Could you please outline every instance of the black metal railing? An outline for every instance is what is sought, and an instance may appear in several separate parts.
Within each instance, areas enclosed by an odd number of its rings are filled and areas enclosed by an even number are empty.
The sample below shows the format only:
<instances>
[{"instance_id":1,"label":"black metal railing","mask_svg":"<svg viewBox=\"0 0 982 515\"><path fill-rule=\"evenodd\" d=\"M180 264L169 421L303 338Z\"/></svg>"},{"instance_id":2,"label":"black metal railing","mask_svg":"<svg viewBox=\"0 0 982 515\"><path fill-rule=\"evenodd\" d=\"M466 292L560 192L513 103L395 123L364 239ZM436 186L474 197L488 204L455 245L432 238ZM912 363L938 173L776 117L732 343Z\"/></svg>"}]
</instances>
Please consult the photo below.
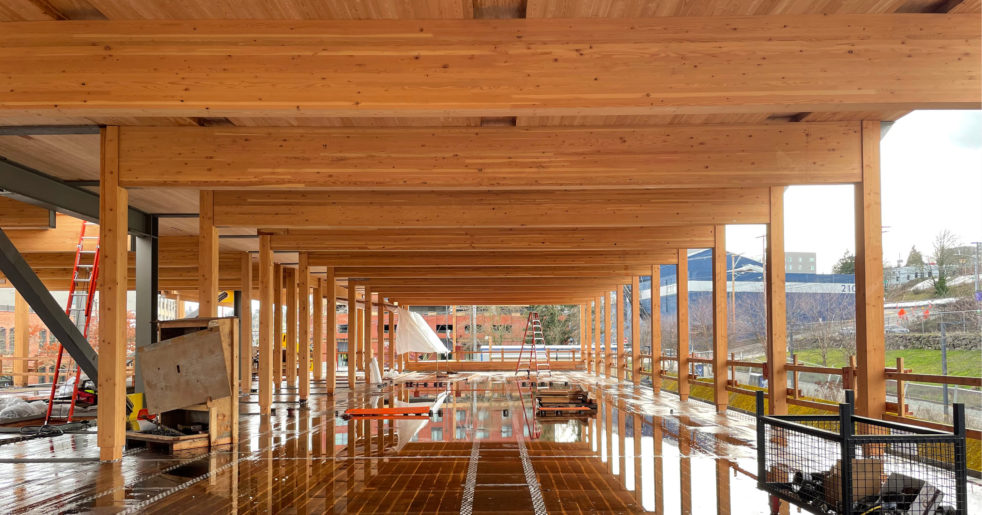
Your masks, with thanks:
<instances>
[{"instance_id":1,"label":"black metal railing","mask_svg":"<svg viewBox=\"0 0 982 515\"><path fill-rule=\"evenodd\" d=\"M866 514L967 514L967 475L964 404L954 406L954 433L853 415L853 391L847 390L845 403L839 405L839 415L764 415L764 392L757 392L758 487L776 497L794 504L811 513Z\"/></svg>"}]
</instances>

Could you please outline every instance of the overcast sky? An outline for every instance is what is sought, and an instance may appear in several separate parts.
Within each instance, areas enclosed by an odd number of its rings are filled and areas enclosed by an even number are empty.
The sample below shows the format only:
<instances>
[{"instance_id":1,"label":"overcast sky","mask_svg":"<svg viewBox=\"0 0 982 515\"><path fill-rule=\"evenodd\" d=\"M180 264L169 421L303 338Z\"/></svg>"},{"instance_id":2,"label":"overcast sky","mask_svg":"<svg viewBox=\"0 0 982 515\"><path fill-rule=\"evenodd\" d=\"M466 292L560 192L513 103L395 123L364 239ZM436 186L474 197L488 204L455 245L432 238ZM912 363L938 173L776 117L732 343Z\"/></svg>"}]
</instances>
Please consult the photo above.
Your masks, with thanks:
<instances>
[{"instance_id":1,"label":"overcast sky","mask_svg":"<svg viewBox=\"0 0 982 515\"><path fill-rule=\"evenodd\" d=\"M916 111L898 120L881 142L882 203L884 259L890 262L905 258L913 244L927 257L931 252L932 240L939 231L946 228L955 233L962 244L982 240L982 111ZM788 188L785 197L786 251L816 252L818 271L826 274L843 253L855 249L853 225L853 186L800 186ZM759 259L762 253L762 240L756 237L764 234L764 226L728 226L727 250Z\"/></svg>"}]
</instances>

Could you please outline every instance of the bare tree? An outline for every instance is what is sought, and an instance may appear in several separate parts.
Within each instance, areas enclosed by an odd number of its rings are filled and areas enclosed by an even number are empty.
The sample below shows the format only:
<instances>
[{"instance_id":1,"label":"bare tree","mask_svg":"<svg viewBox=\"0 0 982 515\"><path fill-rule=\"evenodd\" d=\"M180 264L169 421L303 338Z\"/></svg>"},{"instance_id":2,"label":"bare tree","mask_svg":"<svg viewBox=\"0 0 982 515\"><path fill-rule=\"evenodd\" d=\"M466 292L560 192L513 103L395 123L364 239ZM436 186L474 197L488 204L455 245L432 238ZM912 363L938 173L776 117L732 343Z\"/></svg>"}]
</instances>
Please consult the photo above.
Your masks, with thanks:
<instances>
[{"instance_id":1,"label":"bare tree","mask_svg":"<svg viewBox=\"0 0 982 515\"><path fill-rule=\"evenodd\" d=\"M933 260L937 268L937 274L931 276L932 282L936 295L940 297L947 295L949 291L948 282L948 278L952 268L956 264L955 250L959 244L957 236L948 229L944 229L935 236L933 243Z\"/></svg>"}]
</instances>

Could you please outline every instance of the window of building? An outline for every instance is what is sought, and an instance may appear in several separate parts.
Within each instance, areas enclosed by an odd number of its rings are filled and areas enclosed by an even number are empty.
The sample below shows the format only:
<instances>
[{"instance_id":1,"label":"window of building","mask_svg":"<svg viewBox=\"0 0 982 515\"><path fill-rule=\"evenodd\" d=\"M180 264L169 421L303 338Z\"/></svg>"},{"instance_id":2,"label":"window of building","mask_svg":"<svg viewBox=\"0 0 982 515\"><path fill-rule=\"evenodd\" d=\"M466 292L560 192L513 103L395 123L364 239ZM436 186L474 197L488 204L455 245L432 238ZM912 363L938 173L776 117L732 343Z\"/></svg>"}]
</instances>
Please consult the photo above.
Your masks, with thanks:
<instances>
[{"instance_id":1,"label":"window of building","mask_svg":"<svg viewBox=\"0 0 982 515\"><path fill-rule=\"evenodd\" d=\"M455 415L455 419L457 422L461 422L466 420L466 410L462 409L457 409Z\"/></svg>"},{"instance_id":2,"label":"window of building","mask_svg":"<svg viewBox=\"0 0 982 515\"><path fill-rule=\"evenodd\" d=\"M501 428L501 437L504 438L510 438L512 435L512 427L509 425L503 425Z\"/></svg>"},{"instance_id":3,"label":"window of building","mask_svg":"<svg viewBox=\"0 0 982 515\"><path fill-rule=\"evenodd\" d=\"M461 427L457 427L459 428L456 428L456 436L455 436L457 440L462 440L466 439L466 429Z\"/></svg>"},{"instance_id":4,"label":"window of building","mask_svg":"<svg viewBox=\"0 0 982 515\"><path fill-rule=\"evenodd\" d=\"M443 427L432 427L430 430L430 439L435 442L443 440Z\"/></svg>"},{"instance_id":5,"label":"window of building","mask_svg":"<svg viewBox=\"0 0 982 515\"><path fill-rule=\"evenodd\" d=\"M348 324L339 324L338 328L338 332L342 334L344 334L348 333Z\"/></svg>"},{"instance_id":6,"label":"window of building","mask_svg":"<svg viewBox=\"0 0 982 515\"><path fill-rule=\"evenodd\" d=\"M6 339L7 329L0 326L0 354L7 354L8 352L6 347L7 343L7 337Z\"/></svg>"},{"instance_id":7,"label":"window of building","mask_svg":"<svg viewBox=\"0 0 982 515\"><path fill-rule=\"evenodd\" d=\"M449 332L453 330L453 324L437 324L436 327L436 332Z\"/></svg>"}]
</instances>

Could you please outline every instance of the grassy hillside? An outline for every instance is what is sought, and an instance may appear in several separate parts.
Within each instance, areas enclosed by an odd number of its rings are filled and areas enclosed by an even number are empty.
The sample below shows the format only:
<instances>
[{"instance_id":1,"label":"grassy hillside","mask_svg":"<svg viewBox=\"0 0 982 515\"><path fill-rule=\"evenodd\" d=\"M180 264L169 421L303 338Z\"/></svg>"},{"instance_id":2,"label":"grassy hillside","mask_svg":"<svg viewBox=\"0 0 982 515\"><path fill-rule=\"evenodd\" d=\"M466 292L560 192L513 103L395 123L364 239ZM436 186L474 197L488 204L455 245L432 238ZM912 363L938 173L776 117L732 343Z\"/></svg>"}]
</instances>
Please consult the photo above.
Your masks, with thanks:
<instances>
[{"instance_id":1,"label":"grassy hillside","mask_svg":"<svg viewBox=\"0 0 982 515\"><path fill-rule=\"evenodd\" d=\"M916 373L929 374L941 374L941 350L910 349L906 350L886 350L886 366L891 367L895 366L897 357L904 357L905 367L911 369ZM976 350L948 350L948 374L955 376L968 376L977 377L982 376L982 353ZM841 367L846 365L849 353L836 349L829 351L828 366L833 367ZM821 364L821 355L815 348L797 352L799 360L814 364Z\"/></svg>"}]
</instances>

